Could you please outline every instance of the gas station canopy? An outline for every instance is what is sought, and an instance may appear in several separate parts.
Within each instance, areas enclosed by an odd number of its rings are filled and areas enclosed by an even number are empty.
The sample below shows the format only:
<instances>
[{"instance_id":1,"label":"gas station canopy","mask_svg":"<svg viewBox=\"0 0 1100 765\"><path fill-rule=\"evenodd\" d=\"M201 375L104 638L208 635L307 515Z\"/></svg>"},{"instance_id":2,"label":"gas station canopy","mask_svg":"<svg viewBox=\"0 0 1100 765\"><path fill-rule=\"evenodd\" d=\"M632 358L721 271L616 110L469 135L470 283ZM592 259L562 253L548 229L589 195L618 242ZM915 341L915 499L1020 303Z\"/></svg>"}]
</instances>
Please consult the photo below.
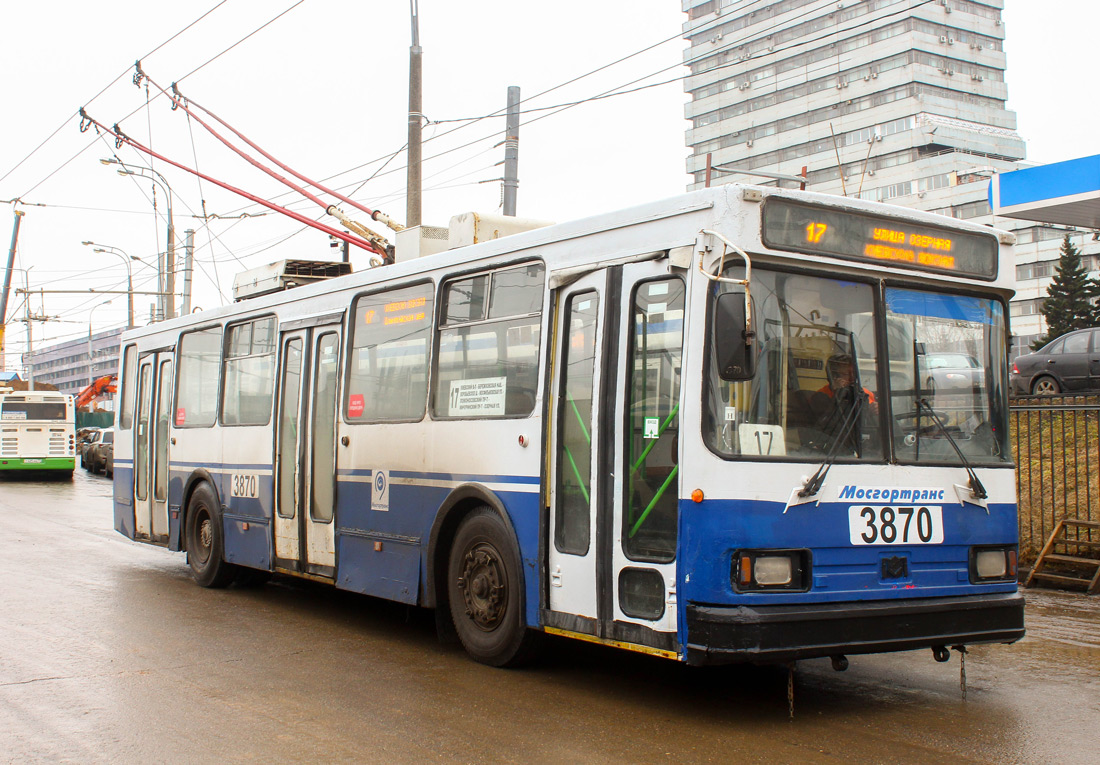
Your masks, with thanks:
<instances>
[{"instance_id":1,"label":"gas station canopy","mask_svg":"<svg viewBox=\"0 0 1100 765\"><path fill-rule=\"evenodd\" d=\"M990 205L996 216L1095 229L1100 229L1100 155L1087 157L1008 172L993 177L990 186Z\"/></svg>"}]
</instances>

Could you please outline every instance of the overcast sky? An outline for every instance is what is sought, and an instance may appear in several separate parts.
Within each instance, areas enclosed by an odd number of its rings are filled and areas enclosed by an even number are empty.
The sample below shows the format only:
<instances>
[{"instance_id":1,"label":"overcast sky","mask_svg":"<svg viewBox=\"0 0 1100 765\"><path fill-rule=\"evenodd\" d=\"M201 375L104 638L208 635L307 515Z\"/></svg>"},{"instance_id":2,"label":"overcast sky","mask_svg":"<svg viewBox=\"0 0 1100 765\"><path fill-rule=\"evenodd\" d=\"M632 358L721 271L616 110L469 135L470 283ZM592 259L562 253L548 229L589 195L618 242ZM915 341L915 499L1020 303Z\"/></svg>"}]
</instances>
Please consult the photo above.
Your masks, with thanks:
<instances>
[{"instance_id":1,"label":"overcast sky","mask_svg":"<svg viewBox=\"0 0 1100 765\"><path fill-rule=\"evenodd\" d=\"M4 119L0 120L0 200L23 199L17 268L28 269L31 288L51 289L121 289L126 285L123 258L95 253L81 241L109 244L142 261L132 261L135 289L154 290L154 270L147 263L165 248L164 194L157 190L158 217L153 217L152 183L119 176L98 159L117 157L135 167L149 160L111 140L80 132L75 114L83 104L92 116L127 133L165 155L263 197L273 198L285 189L246 164L151 89L131 84L132 64L139 56L148 75L165 89L173 83L288 165L317 180L340 174L333 181L367 205L404 219L408 46L410 37L408 1L176 0L174 3L117 0L108 5L69 1L4 4ZM420 0L426 134L424 223L445 226L453 213L498 210L504 117L449 123L502 110L508 85L521 86L527 109L585 100L640 79L639 86L682 76L682 19L678 0L511 2ZM519 215L561 221L681 193L689 180L685 174L683 92L679 82L554 111L525 113L520 133ZM1098 153L1095 32L1100 27L1098 0L1006 0L1009 107L1017 112L1029 159L1043 163ZM195 305L206 308L230 299L233 274L281 258L328 259L336 256L325 236L155 161L175 193L175 227L196 229ZM33 327L36 346L125 323L126 297L47 294L32 298L31 309L59 319ZM7 369L25 347L25 325L13 322L8 331ZM289 195L276 200L315 218L321 209ZM0 241L10 242L11 205L0 208ZM137 296L135 313L144 324L153 298ZM604 70L536 98L531 97L607 65ZM288 8L293 8L228 52L222 52ZM157 51L149 53L204 14L206 17ZM22 295L8 299L22 317ZM26 271L17 271L13 286L23 287ZM353 266L367 267L353 247Z\"/></svg>"}]
</instances>

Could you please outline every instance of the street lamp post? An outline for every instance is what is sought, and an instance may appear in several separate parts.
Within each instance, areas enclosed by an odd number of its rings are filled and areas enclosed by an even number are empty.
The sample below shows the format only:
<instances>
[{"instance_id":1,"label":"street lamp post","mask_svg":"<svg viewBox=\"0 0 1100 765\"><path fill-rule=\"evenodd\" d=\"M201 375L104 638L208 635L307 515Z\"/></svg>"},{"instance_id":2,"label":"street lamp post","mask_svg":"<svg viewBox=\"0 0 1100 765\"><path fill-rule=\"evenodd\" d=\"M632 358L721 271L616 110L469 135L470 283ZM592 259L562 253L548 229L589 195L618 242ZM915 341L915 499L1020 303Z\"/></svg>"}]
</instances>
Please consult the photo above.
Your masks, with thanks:
<instances>
[{"instance_id":1,"label":"street lamp post","mask_svg":"<svg viewBox=\"0 0 1100 765\"><path fill-rule=\"evenodd\" d=\"M83 241L82 244L86 246L93 246L93 252L113 254L122 258L126 266L127 272L127 308L128 312L127 329L134 328L134 323L133 288L132 277L131 260L140 260L140 258L130 256L120 248L111 246L98 244L91 241Z\"/></svg>"},{"instance_id":2,"label":"street lamp post","mask_svg":"<svg viewBox=\"0 0 1100 765\"><path fill-rule=\"evenodd\" d=\"M165 191L167 201L168 234L166 262L158 262L160 274L158 291L166 294L158 298L163 319L169 319L175 317L175 239L172 203L173 194L170 186L162 174L151 168L140 167L134 168L116 159L101 159L100 162L105 165L119 165L118 174L126 176L136 176L145 178L160 186ZM146 170L153 175L145 175Z\"/></svg>"},{"instance_id":3,"label":"street lamp post","mask_svg":"<svg viewBox=\"0 0 1100 765\"><path fill-rule=\"evenodd\" d=\"M88 385L90 386L95 380L93 369L93 350L92 346L93 334L92 315L95 309L101 306L109 304L113 301L107 300L92 307L89 312L88 352L88 370L89 378ZM132 291L130 295L132 299Z\"/></svg>"}]
</instances>

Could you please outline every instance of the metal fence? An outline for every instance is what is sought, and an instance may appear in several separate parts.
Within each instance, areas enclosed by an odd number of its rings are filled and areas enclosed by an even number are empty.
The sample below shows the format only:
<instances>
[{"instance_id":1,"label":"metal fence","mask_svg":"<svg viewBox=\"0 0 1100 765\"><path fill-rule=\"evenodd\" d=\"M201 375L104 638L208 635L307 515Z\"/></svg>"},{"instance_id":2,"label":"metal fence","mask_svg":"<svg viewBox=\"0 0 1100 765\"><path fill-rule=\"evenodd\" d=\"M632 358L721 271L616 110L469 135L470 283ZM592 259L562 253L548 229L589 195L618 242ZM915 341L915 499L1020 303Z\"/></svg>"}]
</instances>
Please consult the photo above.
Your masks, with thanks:
<instances>
[{"instance_id":1,"label":"metal fence","mask_svg":"<svg viewBox=\"0 0 1100 765\"><path fill-rule=\"evenodd\" d=\"M1017 467L1021 562L1034 560L1059 519L1067 517L1100 522L1100 396L1062 396L1030 396L1014 398L1010 403L1010 436ZM1082 539L1100 539L1100 535L1091 529L1078 532Z\"/></svg>"}]
</instances>

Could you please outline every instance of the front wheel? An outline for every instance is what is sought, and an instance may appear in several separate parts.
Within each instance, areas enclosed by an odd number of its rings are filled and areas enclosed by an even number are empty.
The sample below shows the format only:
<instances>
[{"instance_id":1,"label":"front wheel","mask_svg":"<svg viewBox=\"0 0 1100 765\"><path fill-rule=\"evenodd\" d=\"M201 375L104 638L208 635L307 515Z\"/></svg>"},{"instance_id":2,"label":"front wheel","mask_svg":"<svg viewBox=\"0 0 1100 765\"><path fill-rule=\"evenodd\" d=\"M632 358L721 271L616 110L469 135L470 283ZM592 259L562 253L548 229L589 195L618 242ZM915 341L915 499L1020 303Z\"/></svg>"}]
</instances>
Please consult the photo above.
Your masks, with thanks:
<instances>
[{"instance_id":1,"label":"front wheel","mask_svg":"<svg viewBox=\"0 0 1100 765\"><path fill-rule=\"evenodd\" d=\"M451 614L458 635L467 653L478 662L497 667L515 666L529 658L536 635L527 629L524 616L524 584L519 554L510 530L498 514L487 507L481 507L466 517L459 526L451 551L448 567L448 595Z\"/></svg>"},{"instance_id":2,"label":"front wheel","mask_svg":"<svg viewBox=\"0 0 1100 765\"><path fill-rule=\"evenodd\" d=\"M207 484L203 483L195 489L188 504L186 527L187 558L195 583L208 588L222 588L233 582L238 568L224 560L224 534L221 522L221 515L214 490Z\"/></svg>"}]
</instances>

